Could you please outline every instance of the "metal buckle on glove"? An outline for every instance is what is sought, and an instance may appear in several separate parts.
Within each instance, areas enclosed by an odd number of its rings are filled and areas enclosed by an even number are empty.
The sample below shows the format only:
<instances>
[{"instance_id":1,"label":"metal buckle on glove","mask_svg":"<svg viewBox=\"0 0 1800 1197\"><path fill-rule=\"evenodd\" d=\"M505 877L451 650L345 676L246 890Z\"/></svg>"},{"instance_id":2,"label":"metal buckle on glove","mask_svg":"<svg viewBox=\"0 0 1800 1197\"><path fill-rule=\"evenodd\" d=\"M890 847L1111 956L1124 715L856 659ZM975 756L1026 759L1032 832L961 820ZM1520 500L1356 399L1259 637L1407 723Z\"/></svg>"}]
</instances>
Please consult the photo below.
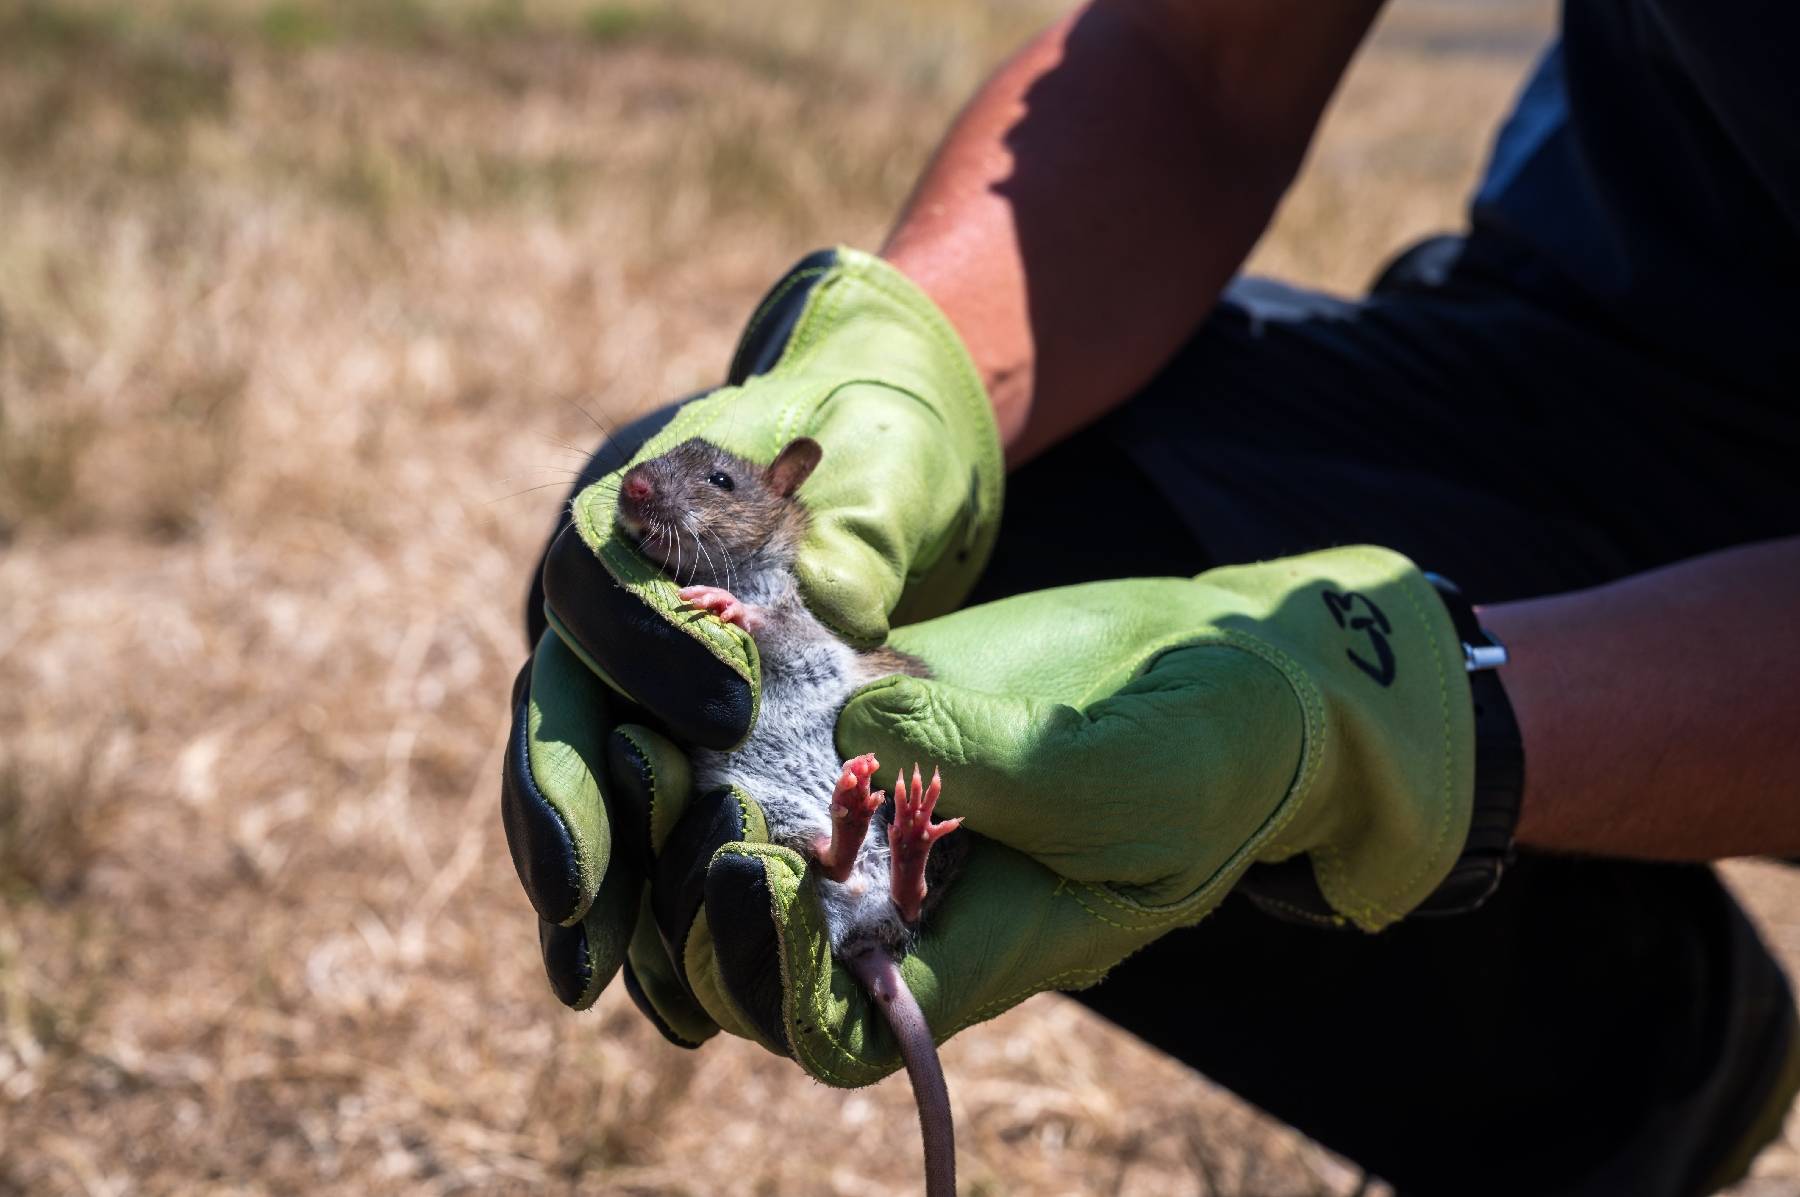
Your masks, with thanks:
<instances>
[{"instance_id":1,"label":"metal buckle on glove","mask_svg":"<svg viewBox=\"0 0 1800 1197\"><path fill-rule=\"evenodd\" d=\"M1497 669L1509 662L1509 655L1505 645L1484 628L1480 632L1488 641L1484 644L1473 644L1466 641L1462 643L1466 672L1473 673Z\"/></svg>"}]
</instances>

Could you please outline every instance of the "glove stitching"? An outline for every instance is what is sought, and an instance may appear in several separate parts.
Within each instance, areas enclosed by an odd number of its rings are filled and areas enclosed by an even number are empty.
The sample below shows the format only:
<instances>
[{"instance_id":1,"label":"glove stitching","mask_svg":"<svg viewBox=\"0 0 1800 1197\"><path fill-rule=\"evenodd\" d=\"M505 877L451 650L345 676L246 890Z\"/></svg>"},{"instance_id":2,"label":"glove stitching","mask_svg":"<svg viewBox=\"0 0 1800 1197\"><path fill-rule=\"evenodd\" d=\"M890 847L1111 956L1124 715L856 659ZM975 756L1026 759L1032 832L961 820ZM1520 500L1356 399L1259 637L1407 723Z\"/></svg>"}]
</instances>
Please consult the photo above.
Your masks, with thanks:
<instances>
[{"instance_id":1,"label":"glove stitching","mask_svg":"<svg viewBox=\"0 0 1800 1197\"><path fill-rule=\"evenodd\" d=\"M941 1037L945 1039L983 1020L992 1013L1004 1010L1038 993L1060 988L1062 983L1073 978L1082 978L1088 983L1102 979L1121 958L1106 966L1067 970L1042 979L1028 987L989 1001L969 1012Z\"/></svg>"},{"instance_id":2,"label":"glove stitching","mask_svg":"<svg viewBox=\"0 0 1800 1197\"><path fill-rule=\"evenodd\" d=\"M848 301L845 284L855 280L848 264L840 261L836 268L837 278L821 282L814 290L781 357L770 373L790 369L798 373L823 340L824 331L833 327L836 314Z\"/></svg>"},{"instance_id":3,"label":"glove stitching","mask_svg":"<svg viewBox=\"0 0 1800 1197\"><path fill-rule=\"evenodd\" d=\"M974 419L986 462L987 469L980 472L983 501L996 517L989 522L989 532L985 539L991 541L997 521L1001 498L999 478L1003 470L997 425L986 392L965 346L949 327L946 318L928 299L923 303L915 288L903 289L884 276L864 276L863 282L906 309L922 322L927 336L949 360L963 367L955 371L962 384L955 388L958 397L965 401L966 413Z\"/></svg>"},{"instance_id":4,"label":"glove stitching","mask_svg":"<svg viewBox=\"0 0 1800 1197\"><path fill-rule=\"evenodd\" d=\"M674 593L674 584L662 575L644 576L649 567L633 554L628 554L611 535L594 545L584 529L582 538L602 562L615 584L633 592L640 602L680 633L689 636L750 686L752 704L749 725L753 727L760 712L761 689L756 679L761 675L759 657L753 638L688 607L671 603L667 595ZM632 697L602 671L598 670L610 685L628 698ZM594 664L583 654L591 669ZM589 491L601 486L596 482Z\"/></svg>"},{"instance_id":5,"label":"glove stitching","mask_svg":"<svg viewBox=\"0 0 1800 1197\"><path fill-rule=\"evenodd\" d=\"M824 344L824 333L835 326L841 310L855 298L855 286L867 287L896 302L915 319L919 314L904 294L894 292L860 269L856 260L839 260L836 279L819 285L815 309L803 317L775 369L799 372ZM941 418L935 407L913 391L886 381L860 379L851 377L831 385L823 395L811 401L820 406L846 387L861 384L873 384L906 396L921 404L928 413ZM852 641L861 640L860 633L852 631L830 616L813 612L839 638ZM801 404L797 401L788 406L786 416L776 423L799 422L795 417ZM903 593L911 572L910 568L899 580Z\"/></svg>"},{"instance_id":6,"label":"glove stitching","mask_svg":"<svg viewBox=\"0 0 1800 1197\"><path fill-rule=\"evenodd\" d=\"M610 535L589 547L606 565L614 583L629 590L667 622L695 637L715 656L739 673L746 653L744 643L753 644L753 639L716 620L694 619L699 613L684 604L670 601L676 586L666 575L653 571L636 553L625 549L617 539Z\"/></svg>"},{"instance_id":7,"label":"glove stitching","mask_svg":"<svg viewBox=\"0 0 1800 1197\"><path fill-rule=\"evenodd\" d=\"M592 967L592 961L590 956L590 965L587 971L587 978L582 990L572 1008L577 1011L585 1011L590 1009L607 983L611 981L610 975L603 979L599 970Z\"/></svg>"},{"instance_id":8,"label":"glove stitching","mask_svg":"<svg viewBox=\"0 0 1800 1197\"><path fill-rule=\"evenodd\" d=\"M816 1022L816 1026L838 1057L858 1071L855 1076L841 1072L833 1063L810 1050L809 1037L800 1033L794 1005L798 995L790 962L790 945L782 912L776 909L774 887L770 886L770 917L777 940L777 958L783 994L782 1017L790 1048L797 1056L804 1057L803 1064L814 1076L840 1087L854 1087L872 1082L896 1070L898 1064L884 1070L869 1064L845 1048L822 1019ZM768 855L763 849L774 846L769 844L742 843L721 847L720 854L732 849L759 857ZM872 1068L875 1076L865 1075Z\"/></svg>"},{"instance_id":9,"label":"glove stitching","mask_svg":"<svg viewBox=\"0 0 1800 1197\"><path fill-rule=\"evenodd\" d=\"M790 964L790 946L781 912L774 908L772 886L770 918L778 941L777 955L783 990L782 1015L790 1047L808 1071L817 1078L840 1087L857 1087L874 1082L898 1070L901 1065L897 1058L892 1064L875 1064L854 1053L824 1019L816 1020L817 1037L800 1034L794 1007L798 996ZM1077 970L1042 980L1036 987L986 1005L939 1037L940 1041L980 1020L989 1009L1008 1005L1068 977L1094 970ZM766 849L776 846L764 843L740 843L721 846L718 854L735 851L761 857L769 855ZM823 1039L831 1051L823 1054L814 1051L811 1046L815 1038Z\"/></svg>"},{"instance_id":10,"label":"glove stitching","mask_svg":"<svg viewBox=\"0 0 1800 1197\"><path fill-rule=\"evenodd\" d=\"M1433 653L1439 695L1442 735L1442 785L1439 820L1428 861L1435 861L1447 839L1452 821L1453 749L1451 734L1451 707L1442 653ZM1428 584L1420 578L1406 588L1406 595L1419 623L1430 639L1435 629L1429 616L1419 601L1419 591ZM1408 892L1437 867L1430 863L1421 863L1402 888L1402 893Z\"/></svg>"},{"instance_id":11,"label":"glove stitching","mask_svg":"<svg viewBox=\"0 0 1800 1197\"><path fill-rule=\"evenodd\" d=\"M773 309L796 287L806 281L826 274L835 267L819 266L791 273L753 314L740 343L747 343L752 340L759 327ZM770 372L781 366L780 358ZM784 358L788 347L784 347Z\"/></svg>"},{"instance_id":12,"label":"glove stitching","mask_svg":"<svg viewBox=\"0 0 1800 1197\"><path fill-rule=\"evenodd\" d=\"M711 928L703 907L685 936L682 949L682 969L687 987L697 1004L722 1029L759 1045L767 1046L751 1020L746 1016L727 986L718 967ZM702 989L723 1005L723 1012L710 1006L701 995Z\"/></svg>"},{"instance_id":13,"label":"glove stitching","mask_svg":"<svg viewBox=\"0 0 1800 1197\"><path fill-rule=\"evenodd\" d=\"M761 1024L747 1014L719 966L716 949L711 946L714 936L703 906L693 926L706 925L706 946L698 945L691 927L683 955L703 956L706 960L707 990L723 1001L735 1020L730 1027L700 1000L693 978L701 973L692 959L687 964L690 986L695 992L696 1003L724 1030L760 1045L778 1055L792 1056L795 1028L787 998L793 991L789 968L784 919L777 910L775 887L770 885L770 923L777 940L776 955L781 977L782 1006L781 1021L790 1051L764 1038ZM707 870L722 857L731 854L781 861L786 866L793 851L762 838L720 844L709 859ZM754 806L734 785L729 791L746 819L744 834L765 838L768 832L758 807L754 822L748 818Z\"/></svg>"},{"instance_id":14,"label":"glove stitching","mask_svg":"<svg viewBox=\"0 0 1800 1197\"><path fill-rule=\"evenodd\" d=\"M1343 915L1321 915L1316 911L1293 904L1281 899L1260 894L1254 894L1249 897L1258 906L1276 912L1280 912L1295 920L1309 925L1338 927L1346 921Z\"/></svg>"},{"instance_id":15,"label":"glove stitching","mask_svg":"<svg viewBox=\"0 0 1800 1197\"><path fill-rule=\"evenodd\" d=\"M673 1017L679 1017L692 1028L692 1022L702 1020L711 1027L701 1030L696 1039L690 1042L681 1037L684 1046L698 1047L721 1028L708 1012L687 992L675 971L675 966L652 922L647 923L651 889L647 881L642 888L640 900L640 922L627 944L626 965L636 976L639 987L659 1018L673 1029ZM666 972L655 965L658 957L669 965ZM647 953L654 953L647 968L642 961ZM679 1015L670 1015L670 1006L680 1009ZM652 941L648 947L643 943L647 936ZM644 982L646 976L653 978L649 985Z\"/></svg>"},{"instance_id":16,"label":"glove stitching","mask_svg":"<svg viewBox=\"0 0 1800 1197\"><path fill-rule=\"evenodd\" d=\"M839 312L854 296L852 284L866 281L855 268L854 263L841 257L832 267L816 269L814 276L835 274L836 278L821 283L816 287L775 365L767 373L767 377L782 373L801 374L807 362L823 344L825 332L835 327ZM822 393L797 396L778 409L774 423L775 443L766 450L771 457L805 425L808 432L816 430L816 420L808 424L798 416L802 408L810 406L815 413L840 390L861 380L850 379L826 385ZM861 636L847 629L835 618L812 611L840 639L856 642Z\"/></svg>"},{"instance_id":17,"label":"glove stitching","mask_svg":"<svg viewBox=\"0 0 1800 1197\"><path fill-rule=\"evenodd\" d=\"M979 443L977 469L983 511L989 513L982 536L984 558L995 534L1002 499L1000 479L1004 469L997 427L984 388L963 343L957 338L940 311L894 268L872 269L870 264L880 260L840 249L836 280L820 284L818 291L823 294L818 310L802 319L776 368L790 366L797 371L822 343L822 331L831 327L838 311L853 299L856 285L873 291L912 317L912 332L921 333L945 361L950 363L956 383L949 389L962 417L971 421ZM887 387L912 396L940 418L952 414L906 388L885 381ZM900 579L904 593L912 569Z\"/></svg>"},{"instance_id":18,"label":"glove stitching","mask_svg":"<svg viewBox=\"0 0 1800 1197\"><path fill-rule=\"evenodd\" d=\"M651 842L646 846L653 857L660 849L656 835L658 782L655 761L647 745L632 729L630 725L622 724L614 728L614 734L622 737L633 746L647 776L650 795L650 809L645 820L646 838Z\"/></svg>"},{"instance_id":19,"label":"glove stitching","mask_svg":"<svg viewBox=\"0 0 1800 1197\"><path fill-rule=\"evenodd\" d=\"M934 403L910 389L887 381L847 378L831 389L872 381L918 401L929 412L952 427L971 420L979 443L977 473L982 513L989 513L981 533L983 559L995 533L1002 496L999 481L1004 468L997 428L983 386L966 349L941 314L904 276L869 256L840 248L836 264L817 270L815 276L830 276L816 286L780 358L768 373L800 373L825 343L827 333L836 327L842 311L854 301L860 288L872 291L910 317L910 331L923 337L950 366L956 382L948 389L954 408ZM919 562L912 562L899 578L902 598L909 588ZM840 638L861 639L832 619L820 618ZM788 409L793 426L798 427L799 401ZM777 419L778 427L790 420Z\"/></svg>"},{"instance_id":20,"label":"glove stitching","mask_svg":"<svg viewBox=\"0 0 1800 1197\"><path fill-rule=\"evenodd\" d=\"M852 1071L842 1073L809 1051L804 1052L814 1076L842 1087L854 1087L875 1082L899 1070L902 1065L898 1059L891 1063L874 1063L852 1052L822 1019L817 1025L820 1036L828 1042L833 1051ZM970 1011L944 1031L933 1030L934 1039L940 1043L997 1012L1006 1009L1038 993L1058 988L1065 982L1080 977L1087 983L1099 980L1111 969L1110 965L1069 970L1043 978L1026 987L990 1001ZM784 959L784 984L786 964Z\"/></svg>"},{"instance_id":21,"label":"glove stitching","mask_svg":"<svg viewBox=\"0 0 1800 1197\"><path fill-rule=\"evenodd\" d=\"M595 874L604 875L605 867L610 864L610 841L606 846L609 859L596 870L590 862L590 856L596 853L569 816L550 796L538 779L538 770L534 767L533 760L539 745L543 743L531 726L531 713L536 704L528 697L527 706L525 758L522 765L538 797L563 828L571 846L571 879L577 894L586 894L557 925L569 928L582 920L599 889L599 881ZM598 779L593 779L591 771L587 772L598 790Z\"/></svg>"}]
</instances>

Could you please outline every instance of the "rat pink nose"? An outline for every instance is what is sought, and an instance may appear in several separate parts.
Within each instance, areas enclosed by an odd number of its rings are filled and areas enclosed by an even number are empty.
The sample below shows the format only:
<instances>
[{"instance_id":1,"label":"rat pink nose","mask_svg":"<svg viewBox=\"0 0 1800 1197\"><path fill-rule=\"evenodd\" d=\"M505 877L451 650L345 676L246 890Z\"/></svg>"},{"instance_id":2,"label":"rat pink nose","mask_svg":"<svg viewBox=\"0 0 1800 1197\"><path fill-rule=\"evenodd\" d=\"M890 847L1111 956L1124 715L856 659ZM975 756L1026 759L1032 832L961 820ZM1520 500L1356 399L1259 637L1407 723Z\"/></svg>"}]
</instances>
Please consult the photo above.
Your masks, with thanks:
<instances>
[{"instance_id":1,"label":"rat pink nose","mask_svg":"<svg viewBox=\"0 0 1800 1197\"><path fill-rule=\"evenodd\" d=\"M627 476L623 483L622 489L625 496L633 501L642 501L649 498L653 492L653 487L649 480L642 475L633 473Z\"/></svg>"}]
</instances>

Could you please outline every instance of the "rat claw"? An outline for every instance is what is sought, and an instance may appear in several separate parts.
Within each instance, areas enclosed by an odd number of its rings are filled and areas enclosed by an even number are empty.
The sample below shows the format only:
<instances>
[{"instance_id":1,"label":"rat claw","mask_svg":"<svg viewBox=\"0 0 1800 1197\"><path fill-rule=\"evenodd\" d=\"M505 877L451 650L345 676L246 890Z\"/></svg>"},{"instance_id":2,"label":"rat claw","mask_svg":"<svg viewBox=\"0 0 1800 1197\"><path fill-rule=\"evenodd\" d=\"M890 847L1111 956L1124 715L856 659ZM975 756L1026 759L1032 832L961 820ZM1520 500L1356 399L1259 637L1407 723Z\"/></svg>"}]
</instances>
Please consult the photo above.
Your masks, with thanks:
<instances>
[{"instance_id":1,"label":"rat claw","mask_svg":"<svg viewBox=\"0 0 1800 1197\"><path fill-rule=\"evenodd\" d=\"M878 762L872 753L846 760L834 785L829 806L832 830L815 841L815 853L825 876L842 884L851 877L874 811L879 808L885 796L879 792L871 793L871 779Z\"/></svg>"},{"instance_id":2,"label":"rat claw","mask_svg":"<svg viewBox=\"0 0 1800 1197\"><path fill-rule=\"evenodd\" d=\"M919 919L927 889L925 876L931 845L961 825L961 816L933 824L931 815L941 790L941 776L935 768L929 788L925 785L920 769L915 765L911 786L907 786L903 770L895 786L896 812L888 831L891 857L891 896L903 919L910 924Z\"/></svg>"}]
</instances>

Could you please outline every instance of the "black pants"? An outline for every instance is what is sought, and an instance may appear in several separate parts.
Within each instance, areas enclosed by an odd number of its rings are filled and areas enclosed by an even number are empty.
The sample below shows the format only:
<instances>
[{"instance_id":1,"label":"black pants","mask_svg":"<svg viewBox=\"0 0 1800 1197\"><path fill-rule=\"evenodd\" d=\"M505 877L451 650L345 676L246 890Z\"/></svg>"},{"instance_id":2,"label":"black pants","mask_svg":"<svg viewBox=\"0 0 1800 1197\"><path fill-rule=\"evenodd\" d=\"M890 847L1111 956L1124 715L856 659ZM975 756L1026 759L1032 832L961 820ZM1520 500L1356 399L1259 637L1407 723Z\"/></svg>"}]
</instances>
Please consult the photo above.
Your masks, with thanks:
<instances>
[{"instance_id":1,"label":"black pants","mask_svg":"<svg viewBox=\"0 0 1800 1197\"><path fill-rule=\"evenodd\" d=\"M1354 304L1245 279L1155 383L1121 410L1013 475L997 554L976 599L1103 577L1176 574L1345 543L1382 543L1457 581L1477 604L1574 589L1728 545L1800 531L1800 488L1791 479L1800 430L1797 398L1723 393L1684 373L1678 354L1639 344L1595 313L1542 311L1511 297L1505 261L1449 240L1428 243L1391 268L1366 300ZM1523 857L1482 911L1450 919L1409 921L1378 935L1287 925L1234 898L1200 926L1167 936L1079 998L1092 1008L1412 1194L1691 1194L1765 1102L1789 1043L1793 1004L1780 971L1709 867Z\"/></svg>"}]
</instances>

